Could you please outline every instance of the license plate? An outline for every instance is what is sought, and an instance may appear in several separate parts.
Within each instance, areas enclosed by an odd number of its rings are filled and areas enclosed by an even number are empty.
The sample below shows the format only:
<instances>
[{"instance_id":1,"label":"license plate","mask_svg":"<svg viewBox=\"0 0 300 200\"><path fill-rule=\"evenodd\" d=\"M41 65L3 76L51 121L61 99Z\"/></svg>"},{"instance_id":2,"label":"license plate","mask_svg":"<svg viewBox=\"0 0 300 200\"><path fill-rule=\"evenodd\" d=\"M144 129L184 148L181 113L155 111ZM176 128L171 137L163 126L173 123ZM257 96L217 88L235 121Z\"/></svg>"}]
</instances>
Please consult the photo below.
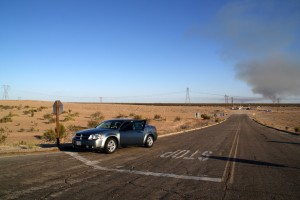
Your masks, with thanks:
<instances>
[{"instance_id":1,"label":"license plate","mask_svg":"<svg viewBox=\"0 0 300 200\"><path fill-rule=\"evenodd\" d=\"M76 145L79 146L81 146L81 141L76 141Z\"/></svg>"}]
</instances>

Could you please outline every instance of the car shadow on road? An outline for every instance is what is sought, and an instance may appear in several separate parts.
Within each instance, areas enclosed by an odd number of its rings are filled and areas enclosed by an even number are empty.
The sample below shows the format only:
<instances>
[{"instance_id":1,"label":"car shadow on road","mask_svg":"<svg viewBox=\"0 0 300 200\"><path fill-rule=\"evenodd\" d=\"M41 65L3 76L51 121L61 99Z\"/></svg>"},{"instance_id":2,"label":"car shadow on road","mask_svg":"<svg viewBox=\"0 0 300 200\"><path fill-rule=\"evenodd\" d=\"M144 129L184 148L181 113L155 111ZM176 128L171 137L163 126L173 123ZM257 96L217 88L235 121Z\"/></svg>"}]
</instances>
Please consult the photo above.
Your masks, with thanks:
<instances>
[{"instance_id":1,"label":"car shadow on road","mask_svg":"<svg viewBox=\"0 0 300 200\"><path fill-rule=\"evenodd\" d=\"M78 152L78 150L73 148L72 143L61 143L59 146L59 148L56 143L52 143L54 144L41 144L38 146L44 149L48 149L51 150L51 149L55 150L53 149L58 149L59 151L70 152Z\"/></svg>"},{"instance_id":2,"label":"car shadow on road","mask_svg":"<svg viewBox=\"0 0 300 200\"><path fill-rule=\"evenodd\" d=\"M262 166L271 167L287 168L300 169L300 168L296 167L291 167L281 164L272 163L263 161L252 160L239 158L225 157L219 156L215 156L211 155L209 156L203 156L211 159L220 160L234 162L246 164Z\"/></svg>"}]
</instances>

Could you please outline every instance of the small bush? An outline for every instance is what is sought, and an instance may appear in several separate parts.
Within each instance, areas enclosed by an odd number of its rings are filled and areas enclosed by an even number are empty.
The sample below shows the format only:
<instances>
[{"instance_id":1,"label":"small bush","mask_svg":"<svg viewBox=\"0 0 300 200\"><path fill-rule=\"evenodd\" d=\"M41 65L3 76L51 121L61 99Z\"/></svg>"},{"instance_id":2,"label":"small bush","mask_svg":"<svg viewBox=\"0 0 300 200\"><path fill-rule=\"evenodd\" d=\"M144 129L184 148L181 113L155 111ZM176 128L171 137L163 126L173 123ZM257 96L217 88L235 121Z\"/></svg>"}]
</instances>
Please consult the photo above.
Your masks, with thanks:
<instances>
[{"instance_id":1,"label":"small bush","mask_svg":"<svg viewBox=\"0 0 300 200\"><path fill-rule=\"evenodd\" d=\"M184 124L180 126L180 129L183 130L188 129L190 127L186 124Z\"/></svg>"},{"instance_id":2,"label":"small bush","mask_svg":"<svg viewBox=\"0 0 300 200\"><path fill-rule=\"evenodd\" d=\"M178 115L176 118L175 116L174 122L180 121L181 119Z\"/></svg>"},{"instance_id":3,"label":"small bush","mask_svg":"<svg viewBox=\"0 0 300 200\"><path fill-rule=\"evenodd\" d=\"M68 130L72 132L76 132L82 129L82 127L81 126L73 125L69 125L68 128Z\"/></svg>"},{"instance_id":4,"label":"small bush","mask_svg":"<svg viewBox=\"0 0 300 200\"><path fill-rule=\"evenodd\" d=\"M7 138L7 134L5 133L5 129L1 127L0 130L0 144L5 143L5 142Z\"/></svg>"},{"instance_id":5,"label":"small bush","mask_svg":"<svg viewBox=\"0 0 300 200\"><path fill-rule=\"evenodd\" d=\"M5 110L9 110L14 108L15 106L1 105L0 104L0 108L1 108Z\"/></svg>"},{"instance_id":6,"label":"small bush","mask_svg":"<svg viewBox=\"0 0 300 200\"><path fill-rule=\"evenodd\" d=\"M91 117L93 121L100 121L104 119L104 115L103 117L101 112L97 112L90 115L90 117Z\"/></svg>"},{"instance_id":7,"label":"small bush","mask_svg":"<svg viewBox=\"0 0 300 200\"><path fill-rule=\"evenodd\" d=\"M126 118L127 116L123 114L119 114L119 115L114 118Z\"/></svg>"},{"instance_id":8,"label":"small bush","mask_svg":"<svg viewBox=\"0 0 300 200\"><path fill-rule=\"evenodd\" d=\"M11 122L13 121L10 115L6 115L8 116L4 116L4 117L0 119L0 123L4 123Z\"/></svg>"},{"instance_id":9,"label":"small bush","mask_svg":"<svg viewBox=\"0 0 300 200\"><path fill-rule=\"evenodd\" d=\"M24 132L25 130L26 129L22 128L17 131L19 132Z\"/></svg>"},{"instance_id":10,"label":"small bush","mask_svg":"<svg viewBox=\"0 0 300 200\"><path fill-rule=\"evenodd\" d=\"M295 132L299 132L300 131L300 127L296 127L294 128Z\"/></svg>"},{"instance_id":11,"label":"small bush","mask_svg":"<svg viewBox=\"0 0 300 200\"><path fill-rule=\"evenodd\" d=\"M215 121L217 123L219 123L221 120L218 118L216 118Z\"/></svg>"},{"instance_id":12,"label":"small bush","mask_svg":"<svg viewBox=\"0 0 300 200\"><path fill-rule=\"evenodd\" d=\"M67 115L63 121L65 122L70 121L75 121L75 120L72 116L68 115L68 117Z\"/></svg>"},{"instance_id":13,"label":"small bush","mask_svg":"<svg viewBox=\"0 0 300 200\"><path fill-rule=\"evenodd\" d=\"M56 134L54 130L53 129L49 129L45 131L43 135L44 138L49 141L56 141Z\"/></svg>"},{"instance_id":14,"label":"small bush","mask_svg":"<svg viewBox=\"0 0 300 200\"><path fill-rule=\"evenodd\" d=\"M47 120L48 120L49 125L51 123L55 123L56 121L56 120L53 116L52 114L46 114L42 117Z\"/></svg>"},{"instance_id":15,"label":"small bush","mask_svg":"<svg viewBox=\"0 0 300 200\"><path fill-rule=\"evenodd\" d=\"M44 106L40 106L37 110L38 111L43 111L41 110L46 109L48 108Z\"/></svg>"},{"instance_id":16,"label":"small bush","mask_svg":"<svg viewBox=\"0 0 300 200\"><path fill-rule=\"evenodd\" d=\"M205 120L209 120L210 118L211 117L206 114L201 114L201 117Z\"/></svg>"},{"instance_id":17,"label":"small bush","mask_svg":"<svg viewBox=\"0 0 300 200\"><path fill-rule=\"evenodd\" d=\"M86 125L90 128L94 128L100 123L98 121L94 120L90 120L89 122L88 120L88 125Z\"/></svg>"},{"instance_id":18,"label":"small bush","mask_svg":"<svg viewBox=\"0 0 300 200\"><path fill-rule=\"evenodd\" d=\"M133 118L137 120L141 120L143 117L140 115L134 115L134 117Z\"/></svg>"},{"instance_id":19,"label":"small bush","mask_svg":"<svg viewBox=\"0 0 300 200\"><path fill-rule=\"evenodd\" d=\"M30 110L26 110L22 112L24 113L22 114L27 115L31 113L31 111Z\"/></svg>"},{"instance_id":20,"label":"small bush","mask_svg":"<svg viewBox=\"0 0 300 200\"><path fill-rule=\"evenodd\" d=\"M51 129L46 130L43 135L46 140L51 141L56 141L56 136L57 132L55 127L55 130ZM67 136L67 134L65 126L63 124L59 124L59 137L60 139L68 137Z\"/></svg>"},{"instance_id":21,"label":"small bush","mask_svg":"<svg viewBox=\"0 0 300 200\"><path fill-rule=\"evenodd\" d=\"M154 120L161 120L162 119L161 115L157 114L154 115Z\"/></svg>"}]
</instances>

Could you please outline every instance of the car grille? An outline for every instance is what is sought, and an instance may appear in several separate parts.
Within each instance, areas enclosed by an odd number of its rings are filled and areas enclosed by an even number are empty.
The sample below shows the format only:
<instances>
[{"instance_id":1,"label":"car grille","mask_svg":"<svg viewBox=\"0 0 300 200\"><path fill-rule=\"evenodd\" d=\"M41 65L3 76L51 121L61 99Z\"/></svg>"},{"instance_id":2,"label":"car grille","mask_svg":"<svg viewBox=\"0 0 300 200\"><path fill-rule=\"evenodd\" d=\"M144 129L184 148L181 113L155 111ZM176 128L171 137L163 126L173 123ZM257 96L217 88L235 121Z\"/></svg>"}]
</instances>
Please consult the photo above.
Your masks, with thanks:
<instances>
[{"instance_id":1,"label":"car grille","mask_svg":"<svg viewBox=\"0 0 300 200\"><path fill-rule=\"evenodd\" d=\"M75 138L77 139L75 140L88 140L88 139L90 135L85 135L78 133L77 133Z\"/></svg>"}]
</instances>

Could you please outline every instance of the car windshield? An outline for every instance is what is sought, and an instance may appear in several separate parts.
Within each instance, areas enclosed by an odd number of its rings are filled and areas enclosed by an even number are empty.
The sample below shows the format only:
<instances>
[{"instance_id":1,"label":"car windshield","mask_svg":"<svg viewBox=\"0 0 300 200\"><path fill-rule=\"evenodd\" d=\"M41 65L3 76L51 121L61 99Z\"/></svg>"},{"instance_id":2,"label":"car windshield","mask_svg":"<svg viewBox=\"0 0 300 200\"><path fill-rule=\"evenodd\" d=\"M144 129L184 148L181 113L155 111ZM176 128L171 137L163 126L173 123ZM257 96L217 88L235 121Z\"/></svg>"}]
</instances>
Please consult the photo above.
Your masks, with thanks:
<instances>
[{"instance_id":1,"label":"car windshield","mask_svg":"<svg viewBox=\"0 0 300 200\"><path fill-rule=\"evenodd\" d=\"M113 120L115 121L105 121L98 125L96 128L107 129L118 129L121 125L123 122L124 121L117 121Z\"/></svg>"}]
</instances>

